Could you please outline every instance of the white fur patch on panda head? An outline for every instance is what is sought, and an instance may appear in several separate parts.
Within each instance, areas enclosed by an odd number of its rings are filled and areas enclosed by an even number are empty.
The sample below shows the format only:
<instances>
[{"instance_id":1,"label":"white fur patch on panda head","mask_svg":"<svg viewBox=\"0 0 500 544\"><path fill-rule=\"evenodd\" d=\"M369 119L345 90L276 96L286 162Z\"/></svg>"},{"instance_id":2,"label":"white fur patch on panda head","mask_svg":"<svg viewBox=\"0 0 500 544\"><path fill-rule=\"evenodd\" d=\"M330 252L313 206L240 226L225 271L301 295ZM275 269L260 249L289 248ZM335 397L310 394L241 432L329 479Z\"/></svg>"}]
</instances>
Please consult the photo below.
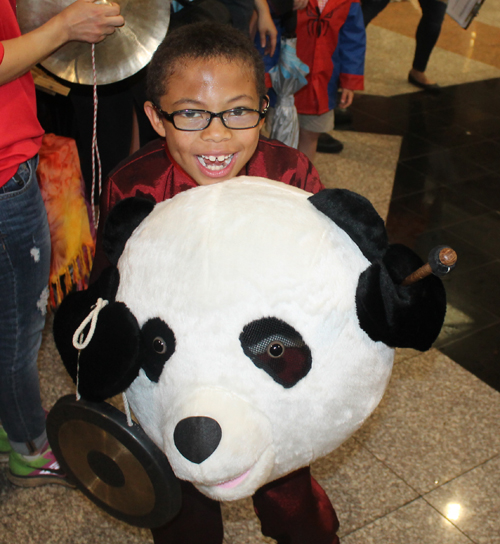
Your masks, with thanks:
<instances>
[{"instance_id":1,"label":"white fur patch on panda head","mask_svg":"<svg viewBox=\"0 0 500 544\"><path fill-rule=\"evenodd\" d=\"M177 477L190 481L205 494L217 500L233 500L252 495L261 486L313 461L338 447L364 422L380 401L390 376L394 351L381 342L373 342L359 327L356 311L355 296L359 276L370 264L350 237L308 201L310 194L287 185L258 178L243 178L190 190L157 205L129 239L119 262L120 284L116 298L127 305L142 328L144 344L142 369L127 394L137 418L149 436L165 452Z\"/></svg>"}]
</instances>

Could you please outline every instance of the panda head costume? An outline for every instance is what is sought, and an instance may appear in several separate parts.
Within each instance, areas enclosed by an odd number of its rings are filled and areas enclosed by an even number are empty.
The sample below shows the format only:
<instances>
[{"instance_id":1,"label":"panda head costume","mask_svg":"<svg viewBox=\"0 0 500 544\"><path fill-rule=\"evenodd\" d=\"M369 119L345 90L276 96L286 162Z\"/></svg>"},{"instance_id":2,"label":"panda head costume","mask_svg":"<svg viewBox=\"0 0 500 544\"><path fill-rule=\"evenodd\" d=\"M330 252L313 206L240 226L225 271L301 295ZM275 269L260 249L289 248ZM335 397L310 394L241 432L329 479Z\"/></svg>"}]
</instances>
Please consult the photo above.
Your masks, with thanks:
<instances>
[{"instance_id":1,"label":"panda head costume","mask_svg":"<svg viewBox=\"0 0 500 544\"><path fill-rule=\"evenodd\" d=\"M167 457L177 478L192 482L202 493L216 500L234 500L252 495L259 488L333 451L360 427L380 401L390 377L395 346L427 350L440 332L445 312L445 296L441 281L433 275L405 288L399 283L423 262L405 246L389 245L383 222L366 198L345 190L326 190L314 195L284 184L263 179L241 177L236 180L189 190L158 204L135 198L124 200L112 210L105 227L103 245L112 265L88 290L68 296L55 316L54 337L68 372L76 382L78 354L70 339L99 297L110 301L100 312L91 342L80 354L78 375L79 391L85 399L99 401L124 391L141 426Z\"/></svg>"}]
</instances>

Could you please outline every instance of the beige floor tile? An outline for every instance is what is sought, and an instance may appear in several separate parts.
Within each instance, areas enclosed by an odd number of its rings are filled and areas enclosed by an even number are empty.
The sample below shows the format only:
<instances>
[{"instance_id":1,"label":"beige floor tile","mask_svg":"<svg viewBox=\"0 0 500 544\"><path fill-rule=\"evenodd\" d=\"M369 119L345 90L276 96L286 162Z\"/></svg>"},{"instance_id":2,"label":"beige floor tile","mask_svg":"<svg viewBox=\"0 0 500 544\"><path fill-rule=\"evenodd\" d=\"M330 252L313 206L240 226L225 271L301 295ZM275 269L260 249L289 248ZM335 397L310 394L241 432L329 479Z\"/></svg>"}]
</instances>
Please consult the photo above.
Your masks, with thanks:
<instances>
[{"instance_id":1,"label":"beige floor tile","mask_svg":"<svg viewBox=\"0 0 500 544\"><path fill-rule=\"evenodd\" d=\"M399 155L402 137L396 136L347 132L331 132L344 143L344 149L339 155L317 154L314 163L326 188L344 188L359 193L370 200L381 216L385 219L387 215L393 187L395 169Z\"/></svg>"},{"instance_id":2,"label":"beige floor tile","mask_svg":"<svg viewBox=\"0 0 500 544\"><path fill-rule=\"evenodd\" d=\"M0 544L50 544L102 543L139 544L147 544L153 540L150 531L129 526L112 518L95 506L78 491L55 486L47 486L39 488L15 490L0 507L0 528L5 529L0 535Z\"/></svg>"},{"instance_id":3,"label":"beige floor tile","mask_svg":"<svg viewBox=\"0 0 500 544\"><path fill-rule=\"evenodd\" d=\"M490 459L500 452L500 394L492 389L436 350L404 361L395 366L389 387L380 405L370 419L355 436L358 440L408 484L421 493L425 493Z\"/></svg>"},{"instance_id":4,"label":"beige floor tile","mask_svg":"<svg viewBox=\"0 0 500 544\"><path fill-rule=\"evenodd\" d=\"M340 522L339 536L347 534L389 513L416 498L418 494L354 439L350 439L342 446L331 454L313 464L312 473L326 492L335 508Z\"/></svg>"},{"instance_id":5,"label":"beige floor tile","mask_svg":"<svg viewBox=\"0 0 500 544\"><path fill-rule=\"evenodd\" d=\"M342 544L407 544L415 542L429 544L471 544L472 542L447 520L421 499L419 499L351 534L342 539Z\"/></svg>"},{"instance_id":6,"label":"beige floor tile","mask_svg":"<svg viewBox=\"0 0 500 544\"><path fill-rule=\"evenodd\" d=\"M275 540L264 537L261 532L260 523L254 511L251 498L224 503L222 505L222 512L224 524L225 540L226 544L274 544Z\"/></svg>"},{"instance_id":7,"label":"beige floor tile","mask_svg":"<svg viewBox=\"0 0 500 544\"><path fill-rule=\"evenodd\" d=\"M498 492L500 488L500 455L493 459L433 491L425 496L425 500L446 517L477 544L500 544L500 496Z\"/></svg>"},{"instance_id":8,"label":"beige floor tile","mask_svg":"<svg viewBox=\"0 0 500 544\"><path fill-rule=\"evenodd\" d=\"M365 66L365 93L382 96L392 96L420 91L406 81L413 59L415 44L414 38L407 37L393 31L371 24L367 30L367 48ZM496 67L435 46L426 72L430 79L436 80L440 85L445 86L500 77L500 69Z\"/></svg>"},{"instance_id":9,"label":"beige floor tile","mask_svg":"<svg viewBox=\"0 0 500 544\"><path fill-rule=\"evenodd\" d=\"M411 348L397 348L395 351L394 364L396 364L411 358L421 355L421 352Z\"/></svg>"}]
</instances>

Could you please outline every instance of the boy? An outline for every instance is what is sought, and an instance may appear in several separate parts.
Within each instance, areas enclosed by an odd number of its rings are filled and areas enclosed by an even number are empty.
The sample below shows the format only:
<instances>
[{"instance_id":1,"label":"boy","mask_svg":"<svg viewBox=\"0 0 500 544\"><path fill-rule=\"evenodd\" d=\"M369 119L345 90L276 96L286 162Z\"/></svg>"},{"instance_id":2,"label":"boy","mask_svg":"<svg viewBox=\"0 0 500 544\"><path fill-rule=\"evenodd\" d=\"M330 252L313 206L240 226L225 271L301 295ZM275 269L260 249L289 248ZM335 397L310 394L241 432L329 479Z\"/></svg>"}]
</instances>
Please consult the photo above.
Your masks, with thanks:
<instances>
[{"instance_id":1,"label":"boy","mask_svg":"<svg viewBox=\"0 0 500 544\"><path fill-rule=\"evenodd\" d=\"M201 23L184 26L168 35L155 54L149 67L148 88L150 99L144 107L153 127L162 138L147 145L117 167L110 175L101 197L101 214L94 268L91 275L94 281L106 263L101 243L103 225L110 209L121 199L132 196L142 196L158 202L196 186L217 183L239 175L262 176L315 192L323 189L316 170L304 155L278 142L267 141L259 136L268 104L261 58L248 38L238 31L228 26ZM263 533L281 543L298 544L337 544L338 520L327 496L310 474L309 468L305 467L259 489L253 497L255 508L262 524ZM199 493L190 483L182 482L183 502L180 513L169 524L152 530L155 544L177 542L185 544L220 544L224 540L220 504Z\"/></svg>"},{"instance_id":2,"label":"boy","mask_svg":"<svg viewBox=\"0 0 500 544\"><path fill-rule=\"evenodd\" d=\"M314 193L323 188L316 169L302 154L276 141L271 142L259 137L268 103L261 58L249 40L231 27L204 23L189 25L168 34L151 61L148 76L148 90L150 101L146 102L145 109L153 127L162 138L148 144L123 162L110 174L101 196L100 217L95 260L91 280L95 280L105 266L109 264L103 254L100 242L103 226L109 210L121 199L131 196L141 196L161 201L189 188L221 181L240 175L261 176L297 186ZM184 112L188 109L218 112L229 110L222 118L210 118L207 113ZM172 119L169 114L178 111Z\"/></svg>"}]
</instances>

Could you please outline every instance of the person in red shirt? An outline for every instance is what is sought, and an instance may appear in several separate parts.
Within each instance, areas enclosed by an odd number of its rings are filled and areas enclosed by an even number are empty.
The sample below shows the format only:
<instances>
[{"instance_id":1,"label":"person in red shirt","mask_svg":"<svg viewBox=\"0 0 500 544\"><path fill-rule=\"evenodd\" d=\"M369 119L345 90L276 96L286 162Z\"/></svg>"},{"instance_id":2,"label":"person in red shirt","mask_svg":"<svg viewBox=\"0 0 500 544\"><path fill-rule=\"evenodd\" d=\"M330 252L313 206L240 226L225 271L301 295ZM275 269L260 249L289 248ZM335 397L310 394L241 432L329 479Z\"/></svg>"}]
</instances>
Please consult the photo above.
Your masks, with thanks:
<instances>
[{"instance_id":1,"label":"person in red shirt","mask_svg":"<svg viewBox=\"0 0 500 544\"><path fill-rule=\"evenodd\" d=\"M95 258L91 281L96 281L107 264L102 245L103 229L110 210L119 201L127 197L140 196L159 202L197 186L218 183L243 175L269 178L315 193L323 188L316 170L304 154L279 142L265 139L260 134L268 104L262 59L250 40L239 31L228 26L200 23L187 25L167 35L153 57L148 72L148 92L150 100L145 103L145 111L161 139L150 143L115 168L106 181L100 204L100 215ZM262 532L282 544L337 544L338 519L326 494L311 476L308 466L261 487L253 496L254 506L262 525ZM220 504L203 495L190 483L181 481L183 502L180 513L168 524L152 530L155 544L178 542L185 544L220 544L224 540Z\"/></svg>"},{"instance_id":2,"label":"person in red shirt","mask_svg":"<svg viewBox=\"0 0 500 544\"><path fill-rule=\"evenodd\" d=\"M43 131L37 119L35 89L29 69L68 41L99 42L124 23L118 5L97 5L88 0L78 0L36 30L22 36L17 22L15 0L0 0L0 309L0 458L9 458L8 477L13 484L30 487L50 483L68 485L48 444L45 428L45 413L41 404L37 366L37 356L44 324L48 293L50 254L50 236L45 209L36 180L37 154L41 144Z\"/></svg>"}]
</instances>

